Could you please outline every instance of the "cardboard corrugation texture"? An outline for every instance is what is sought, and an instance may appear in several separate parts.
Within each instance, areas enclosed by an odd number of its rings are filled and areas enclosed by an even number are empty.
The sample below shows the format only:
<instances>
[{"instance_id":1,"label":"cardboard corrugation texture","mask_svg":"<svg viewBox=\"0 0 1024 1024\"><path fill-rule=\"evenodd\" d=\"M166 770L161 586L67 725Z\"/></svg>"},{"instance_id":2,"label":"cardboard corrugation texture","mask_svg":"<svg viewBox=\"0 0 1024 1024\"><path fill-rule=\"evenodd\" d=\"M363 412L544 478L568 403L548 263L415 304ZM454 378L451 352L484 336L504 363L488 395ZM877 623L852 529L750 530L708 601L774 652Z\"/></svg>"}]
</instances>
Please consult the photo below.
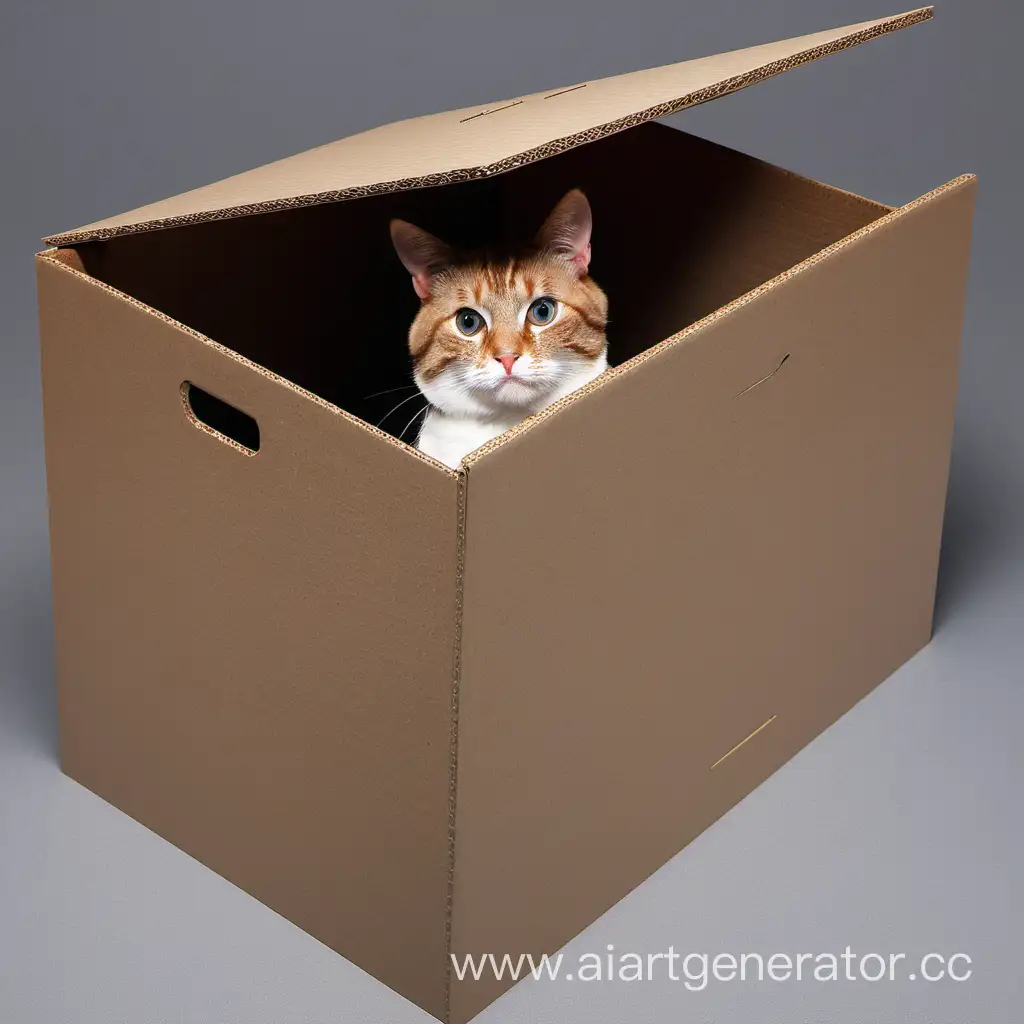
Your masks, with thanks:
<instances>
[{"instance_id":1,"label":"cardboard corrugation texture","mask_svg":"<svg viewBox=\"0 0 1024 1024\"><path fill-rule=\"evenodd\" d=\"M144 215L168 204L161 203L135 211L135 215L111 218L73 231L54 234L44 240L51 245L67 245L132 233L353 199L424 187L463 182L502 173L598 140L609 135L726 95L829 55L931 18L934 9L925 7L899 15L824 33L720 56L718 60L795 44L796 50L732 75L710 70L711 82L691 92L632 111L627 115L562 136L486 164L444 170L386 181L373 181L345 188L316 191L308 194L266 198L257 202L231 202L232 193L247 191L247 174L219 183L225 203L210 209L200 209L175 215L148 217ZM529 100L567 97L580 102L579 92L590 83L490 104L479 110L455 111L416 120L434 122L431 126L434 136L452 139L442 152L459 153L461 144L452 129L480 117L519 106ZM280 185L291 187L309 173L311 183L323 174L319 169L307 173L303 163L315 164L315 155L337 143L277 163L290 166ZM716 59L706 58L636 74L671 76L673 72ZM201 207L203 194L216 188L211 185L177 198L187 200L192 196ZM413 130L416 121L406 121L387 128ZM515 127L502 126L495 130L515 133ZM337 159L344 167L346 153L340 152ZM373 133L352 137L361 141ZM541 123L549 115L537 115ZM630 76L619 77L623 84ZM637 95L642 101L643 87Z\"/></svg>"},{"instance_id":2,"label":"cardboard corrugation texture","mask_svg":"<svg viewBox=\"0 0 1024 1024\"><path fill-rule=\"evenodd\" d=\"M451 725L449 738L448 871L446 890L445 921L444 1005L442 1020L450 1021L451 1003L450 955L452 948L452 922L453 918L457 827L458 741L458 730L462 651L462 633L464 610L464 591L467 501L467 474L460 470L458 493L456 551L456 595L455 599L453 668L451 698Z\"/></svg>"},{"instance_id":3,"label":"cardboard corrugation texture","mask_svg":"<svg viewBox=\"0 0 1024 1024\"><path fill-rule=\"evenodd\" d=\"M684 846L929 640L952 427L974 184L968 175L895 212L625 367L469 459L452 952L553 952ZM466 1021L508 986L493 980L452 982L451 1020ZM771 719L760 734L712 769L736 744Z\"/></svg>"}]
</instances>

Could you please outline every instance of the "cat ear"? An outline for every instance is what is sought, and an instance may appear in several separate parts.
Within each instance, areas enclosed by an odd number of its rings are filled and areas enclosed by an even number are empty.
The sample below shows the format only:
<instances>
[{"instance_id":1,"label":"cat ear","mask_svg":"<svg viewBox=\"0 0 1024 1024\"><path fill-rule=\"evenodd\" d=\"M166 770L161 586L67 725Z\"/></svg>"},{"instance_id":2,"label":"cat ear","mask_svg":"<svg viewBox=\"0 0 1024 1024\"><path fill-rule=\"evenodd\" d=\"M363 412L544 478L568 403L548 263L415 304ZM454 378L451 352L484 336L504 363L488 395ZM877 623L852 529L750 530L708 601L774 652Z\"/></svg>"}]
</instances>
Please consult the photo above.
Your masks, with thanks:
<instances>
[{"instance_id":1,"label":"cat ear","mask_svg":"<svg viewBox=\"0 0 1024 1024\"><path fill-rule=\"evenodd\" d=\"M562 198L542 226L536 237L536 243L542 248L570 262L582 277L587 273L591 256L591 247L590 243L592 224L591 208L583 192L574 188Z\"/></svg>"},{"instance_id":2,"label":"cat ear","mask_svg":"<svg viewBox=\"0 0 1024 1024\"><path fill-rule=\"evenodd\" d=\"M403 220L393 219L390 224L391 237L396 251L401 261L412 277L414 288L418 296L424 300L430 297L430 278L439 271L452 263L453 256L452 251L448 245L433 235Z\"/></svg>"}]
</instances>

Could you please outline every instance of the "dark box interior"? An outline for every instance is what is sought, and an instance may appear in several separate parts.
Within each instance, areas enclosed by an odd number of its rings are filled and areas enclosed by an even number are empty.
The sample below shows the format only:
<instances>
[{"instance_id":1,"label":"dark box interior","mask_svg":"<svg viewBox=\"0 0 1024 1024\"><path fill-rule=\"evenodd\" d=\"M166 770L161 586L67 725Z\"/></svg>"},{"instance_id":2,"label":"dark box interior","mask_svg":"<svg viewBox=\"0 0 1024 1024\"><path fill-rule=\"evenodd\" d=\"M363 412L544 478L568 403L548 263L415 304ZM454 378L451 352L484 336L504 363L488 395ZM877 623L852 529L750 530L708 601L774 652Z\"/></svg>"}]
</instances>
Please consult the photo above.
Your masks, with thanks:
<instances>
[{"instance_id":1,"label":"dark box interior","mask_svg":"<svg viewBox=\"0 0 1024 1024\"><path fill-rule=\"evenodd\" d=\"M888 212L890 208L792 173L662 124L648 123L496 177L126 236L76 246L87 272L349 412L398 436L410 417L391 411L406 393L392 390L412 383L406 336L419 302L392 248L387 224L393 216L410 220L458 247L527 241L565 190L580 186L590 198L594 216L592 275L609 295L609 360L616 366Z\"/></svg>"}]
</instances>

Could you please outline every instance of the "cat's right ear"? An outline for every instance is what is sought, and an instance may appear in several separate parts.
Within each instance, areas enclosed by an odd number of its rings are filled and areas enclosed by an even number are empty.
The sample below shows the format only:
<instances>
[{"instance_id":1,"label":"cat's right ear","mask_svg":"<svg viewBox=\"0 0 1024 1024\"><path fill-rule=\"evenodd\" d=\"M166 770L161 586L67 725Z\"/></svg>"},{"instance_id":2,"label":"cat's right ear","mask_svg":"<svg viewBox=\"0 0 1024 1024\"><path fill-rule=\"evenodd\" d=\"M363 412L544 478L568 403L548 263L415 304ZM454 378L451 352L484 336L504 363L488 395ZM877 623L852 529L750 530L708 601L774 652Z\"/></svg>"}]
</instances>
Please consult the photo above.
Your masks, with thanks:
<instances>
[{"instance_id":1,"label":"cat's right ear","mask_svg":"<svg viewBox=\"0 0 1024 1024\"><path fill-rule=\"evenodd\" d=\"M414 289L421 300L429 299L431 293L430 286L431 278L438 272L451 264L453 255L449 246L435 236L403 220L393 219L390 224L391 238L397 254L412 278Z\"/></svg>"}]
</instances>

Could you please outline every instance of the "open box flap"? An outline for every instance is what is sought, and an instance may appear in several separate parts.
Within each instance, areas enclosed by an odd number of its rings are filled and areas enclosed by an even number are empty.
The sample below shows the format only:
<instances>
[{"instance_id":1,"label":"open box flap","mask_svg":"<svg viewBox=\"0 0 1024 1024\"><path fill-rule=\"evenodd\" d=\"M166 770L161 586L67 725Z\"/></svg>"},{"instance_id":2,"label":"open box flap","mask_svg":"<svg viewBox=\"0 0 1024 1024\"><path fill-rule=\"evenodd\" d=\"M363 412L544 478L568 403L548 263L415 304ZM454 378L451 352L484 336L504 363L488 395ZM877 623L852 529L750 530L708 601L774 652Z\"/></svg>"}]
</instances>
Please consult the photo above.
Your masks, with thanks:
<instances>
[{"instance_id":1,"label":"open box flap","mask_svg":"<svg viewBox=\"0 0 1024 1024\"><path fill-rule=\"evenodd\" d=\"M479 178L504 172L746 87L810 61L932 17L932 8L926 7L903 14L685 62L389 124L289 157L180 195L44 239L50 245L65 245L172 227Z\"/></svg>"}]
</instances>

